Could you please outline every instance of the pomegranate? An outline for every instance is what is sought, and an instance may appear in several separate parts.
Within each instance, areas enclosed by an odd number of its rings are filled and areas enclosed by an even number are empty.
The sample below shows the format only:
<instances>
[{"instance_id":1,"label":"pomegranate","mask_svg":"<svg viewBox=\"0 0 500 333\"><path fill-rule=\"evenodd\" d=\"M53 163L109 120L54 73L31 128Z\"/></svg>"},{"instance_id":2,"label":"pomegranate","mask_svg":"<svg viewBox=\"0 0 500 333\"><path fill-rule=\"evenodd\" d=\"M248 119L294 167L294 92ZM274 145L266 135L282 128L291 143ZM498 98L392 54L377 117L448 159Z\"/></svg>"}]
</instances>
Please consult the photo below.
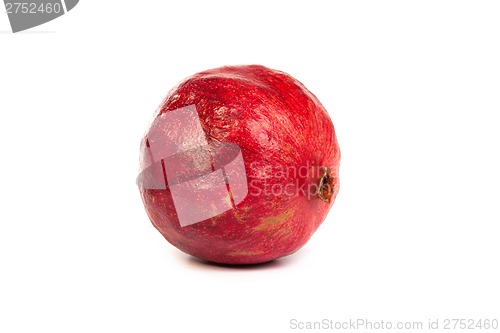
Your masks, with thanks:
<instances>
[{"instance_id":1,"label":"pomegranate","mask_svg":"<svg viewBox=\"0 0 500 333\"><path fill-rule=\"evenodd\" d=\"M251 264L267 262L293 253L304 245L324 220L338 193L340 152L333 124L319 100L298 81L286 73L257 65L227 66L198 73L186 79L169 92L155 114L152 122L141 143L139 189L147 213L154 226L171 244L188 254L212 262L224 264Z\"/></svg>"}]
</instances>

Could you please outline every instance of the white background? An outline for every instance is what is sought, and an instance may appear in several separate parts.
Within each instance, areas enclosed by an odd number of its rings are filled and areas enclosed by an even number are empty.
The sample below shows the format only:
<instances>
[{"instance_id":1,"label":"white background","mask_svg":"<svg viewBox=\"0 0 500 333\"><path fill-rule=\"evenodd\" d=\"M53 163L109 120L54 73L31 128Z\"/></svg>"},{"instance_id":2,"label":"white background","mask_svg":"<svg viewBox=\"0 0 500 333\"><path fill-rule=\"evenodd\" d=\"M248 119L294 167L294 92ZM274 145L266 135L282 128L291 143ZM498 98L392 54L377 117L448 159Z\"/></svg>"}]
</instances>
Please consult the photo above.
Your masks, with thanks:
<instances>
[{"instance_id":1,"label":"white background","mask_svg":"<svg viewBox=\"0 0 500 333\"><path fill-rule=\"evenodd\" d=\"M365 318L374 321L424 321L440 318L500 318L499 254L500 194L500 1L394 1L240 2L96 1L84 0L67 15L21 34L11 34L6 14L0 14L0 287L0 332L291 332L290 320L309 321ZM289 72L315 93L329 111L335 125L342 152L340 195L326 220L308 244L296 254L267 265L240 269L224 268L201 263L171 247L151 225L145 213L135 183L140 138L166 92L180 80L198 71L228 64L257 63Z\"/></svg>"}]
</instances>

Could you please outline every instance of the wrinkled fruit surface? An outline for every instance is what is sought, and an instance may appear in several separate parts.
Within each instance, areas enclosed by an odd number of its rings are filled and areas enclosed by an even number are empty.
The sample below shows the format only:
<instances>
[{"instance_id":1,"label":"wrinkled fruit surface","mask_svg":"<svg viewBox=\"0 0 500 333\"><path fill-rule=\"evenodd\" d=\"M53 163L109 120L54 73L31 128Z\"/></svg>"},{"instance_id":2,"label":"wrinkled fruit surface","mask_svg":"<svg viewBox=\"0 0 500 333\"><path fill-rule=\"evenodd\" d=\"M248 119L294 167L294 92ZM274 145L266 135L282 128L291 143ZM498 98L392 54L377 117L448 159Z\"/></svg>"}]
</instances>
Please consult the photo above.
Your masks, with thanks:
<instances>
[{"instance_id":1,"label":"wrinkled fruit surface","mask_svg":"<svg viewBox=\"0 0 500 333\"><path fill-rule=\"evenodd\" d=\"M169 92L155 114L152 122L141 143L139 189L147 213L154 226L175 247L193 256L213 262L227 264L251 264L265 262L291 254L303 246L324 220L338 192L340 152L333 125L325 109L314 95L288 74L258 65L244 66L229 66L205 71L189 77Z\"/></svg>"}]
</instances>

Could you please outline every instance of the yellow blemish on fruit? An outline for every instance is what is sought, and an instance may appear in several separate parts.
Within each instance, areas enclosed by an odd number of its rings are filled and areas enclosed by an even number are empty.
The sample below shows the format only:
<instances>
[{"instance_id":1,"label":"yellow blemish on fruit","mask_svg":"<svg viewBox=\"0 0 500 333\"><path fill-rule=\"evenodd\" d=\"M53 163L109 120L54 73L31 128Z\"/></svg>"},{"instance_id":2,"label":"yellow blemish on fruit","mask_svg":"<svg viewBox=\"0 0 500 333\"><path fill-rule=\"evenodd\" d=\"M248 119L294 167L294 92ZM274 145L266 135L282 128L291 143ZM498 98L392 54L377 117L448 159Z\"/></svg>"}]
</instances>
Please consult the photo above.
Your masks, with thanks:
<instances>
[{"instance_id":1,"label":"yellow blemish on fruit","mask_svg":"<svg viewBox=\"0 0 500 333\"><path fill-rule=\"evenodd\" d=\"M215 226L218 222L218 221L220 218L220 216L216 216L210 219L212 227L213 226Z\"/></svg>"},{"instance_id":2,"label":"yellow blemish on fruit","mask_svg":"<svg viewBox=\"0 0 500 333\"><path fill-rule=\"evenodd\" d=\"M229 207L233 207L233 206L231 198L231 192L230 195L226 196L224 199L225 205L226 203Z\"/></svg>"},{"instance_id":3,"label":"yellow blemish on fruit","mask_svg":"<svg viewBox=\"0 0 500 333\"><path fill-rule=\"evenodd\" d=\"M283 150L288 153L292 151L293 149L291 145L290 144L286 144L288 145L284 146Z\"/></svg>"},{"instance_id":4,"label":"yellow blemish on fruit","mask_svg":"<svg viewBox=\"0 0 500 333\"><path fill-rule=\"evenodd\" d=\"M284 238L288 238L288 237L291 233L290 234L291 229L290 226L287 225L282 227L273 234L276 236L284 236Z\"/></svg>"},{"instance_id":5,"label":"yellow blemish on fruit","mask_svg":"<svg viewBox=\"0 0 500 333\"><path fill-rule=\"evenodd\" d=\"M214 113L219 117L223 116L229 109L227 107L223 106L219 107L214 109Z\"/></svg>"},{"instance_id":6,"label":"yellow blemish on fruit","mask_svg":"<svg viewBox=\"0 0 500 333\"><path fill-rule=\"evenodd\" d=\"M212 216L217 216L219 212L218 211L217 206L216 208L215 204L211 203L213 204L210 204L210 205Z\"/></svg>"},{"instance_id":7,"label":"yellow blemish on fruit","mask_svg":"<svg viewBox=\"0 0 500 333\"><path fill-rule=\"evenodd\" d=\"M270 217L262 218L260 224L254 228L254 230L259 231L261 231L270 230L280 226L283 221L285 221L292 216L294 212L291 210L287 210L282 213L278 215Z\"/></svg>"},{"instance_id":8,"label":"yellow blemish on fruit","mask_svg":"<svg viewBox=\"0 0 500 333\"><path fill-rule=\"evenodd\" d=\"M233 256L247 256L256 255L260 255L264 253L264 251L260 250L256 250L258 251L234 251L228 254L228 255Z\"/></svg>"},{"instance_id":9,"label":"yellow blemish on fruit","mask_svg":"<svg viewBox=\"0 0 500 333\"><path fill-rule=\"evenodd\" d=\"M243 216L244 218L245 214L238 214L240 213L236 210L234 210L233 216L234 216L237 222L242 222L243 220Z\"/></svg>"}]
</instances>

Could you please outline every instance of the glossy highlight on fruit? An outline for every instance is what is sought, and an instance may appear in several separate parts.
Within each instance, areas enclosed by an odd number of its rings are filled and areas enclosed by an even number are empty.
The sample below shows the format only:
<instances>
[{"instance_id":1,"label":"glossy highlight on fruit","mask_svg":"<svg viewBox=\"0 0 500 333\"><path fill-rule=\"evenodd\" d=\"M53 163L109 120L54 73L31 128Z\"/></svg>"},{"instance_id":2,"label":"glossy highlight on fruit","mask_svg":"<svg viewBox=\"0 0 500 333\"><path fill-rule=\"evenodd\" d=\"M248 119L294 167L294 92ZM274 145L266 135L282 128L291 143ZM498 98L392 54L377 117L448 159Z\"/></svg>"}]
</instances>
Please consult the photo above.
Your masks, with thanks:
<instances>
[{"instance_id":1,"label":"glossy highlight on fruit","mask_svg":"<svg viewBox=\"0 0 500 333\"><path fill-rule=\"evenodd\" d=\"M186 79L170 91L156 112L150 126L141 141L139 189L147 213L154 226L171 244L188 254L209 261L224 264L252 264L270 261L294 253L307 242L323 221L333 204L339 189L339 174L340 152L333 124L327 112L315 96L298 81L286 73L257 65L227 66L198 73Z\"/></svg>"}]
</instances>

